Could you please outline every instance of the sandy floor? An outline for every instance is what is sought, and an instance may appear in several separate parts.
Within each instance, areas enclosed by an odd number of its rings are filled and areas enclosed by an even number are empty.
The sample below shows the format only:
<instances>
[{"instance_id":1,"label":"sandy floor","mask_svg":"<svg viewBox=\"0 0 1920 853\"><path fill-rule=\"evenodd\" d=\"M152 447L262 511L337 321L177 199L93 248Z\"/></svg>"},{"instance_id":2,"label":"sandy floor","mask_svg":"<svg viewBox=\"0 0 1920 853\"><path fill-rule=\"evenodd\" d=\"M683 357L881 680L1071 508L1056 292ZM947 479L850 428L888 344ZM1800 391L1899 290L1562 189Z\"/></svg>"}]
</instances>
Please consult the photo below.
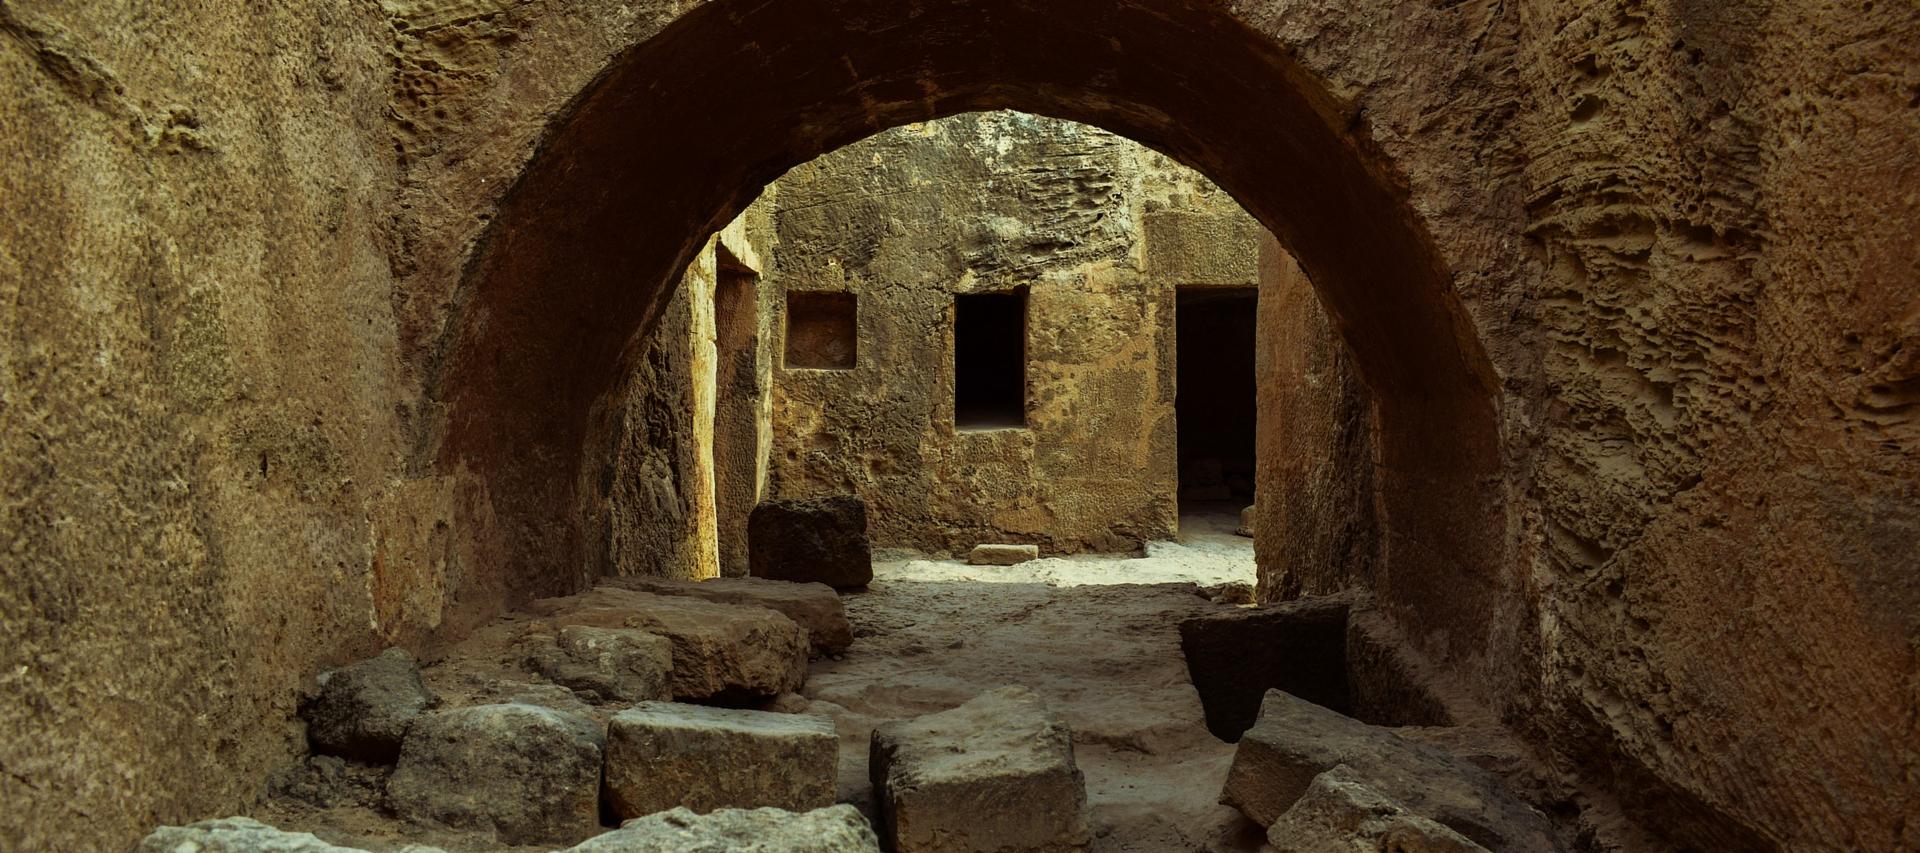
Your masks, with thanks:
<instances>
[{"instance_id":1,"label":"sandy floor","mask_svg":"<svg viewBox=\"0 0 1920 853\"><path fill-rule=\"evenodd\" d=\"M1012 567L977 567L944 560L894 559L880 561L871 591L844 599L860 639L842 660L816 662L804 693L811 701L806 710L835 716L843 734L841 798L866 806L871 796L866 770L869 732L876 723L949 708L991 688L1018 683L1036 691L1067 719L1075 734L1077 760L1086 777L1099 851L1255 850L1260 838L1236 812L1215 802L1233 750L1205 730L1198 696L1188 681L1176 631L1182 618L1222 607L1199 595L1194 585L1253 581L1252 543L1229 532L1188 530L1187 542L1152 544L1146 557L1044 559Z\"/></svg>"}]
</instances>

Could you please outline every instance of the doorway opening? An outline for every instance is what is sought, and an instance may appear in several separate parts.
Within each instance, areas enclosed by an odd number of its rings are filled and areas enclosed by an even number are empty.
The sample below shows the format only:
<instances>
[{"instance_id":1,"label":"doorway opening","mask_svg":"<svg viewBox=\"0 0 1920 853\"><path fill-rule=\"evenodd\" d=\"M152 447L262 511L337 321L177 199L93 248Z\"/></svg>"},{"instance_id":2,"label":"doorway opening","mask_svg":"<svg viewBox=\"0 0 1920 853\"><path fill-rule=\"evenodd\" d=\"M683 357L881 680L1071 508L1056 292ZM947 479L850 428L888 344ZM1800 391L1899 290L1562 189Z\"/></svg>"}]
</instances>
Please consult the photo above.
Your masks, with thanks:
<instances>
[{"instance_id":1,"label":"doorway opening","mask_svg":"<svg viewBox=\"0 0 1920 853\"><path fill-rule=\"evenodd\" d=\"M1241 510L1251 504L1254 498L1257 409L1255 363L1257 347L1257 287L1181 287L1176 292L1175 321L1176 351L1176 409L1178 497L1183 535L1224 526L1229 530L1238 525Z\"/></svg>"},{"instance_id":2,"label":"doorway opening","mask_svg":"<svg viewBox=\"0 0 1920 853\"><path fill-rule=\"evenodd\" d=\"M954 306L955 427L961 430L976 430L1022 428L1026 426L1026 346L1027 290L1023 287L1010 292L956 295Z\"/></svg>"}]
</instances>

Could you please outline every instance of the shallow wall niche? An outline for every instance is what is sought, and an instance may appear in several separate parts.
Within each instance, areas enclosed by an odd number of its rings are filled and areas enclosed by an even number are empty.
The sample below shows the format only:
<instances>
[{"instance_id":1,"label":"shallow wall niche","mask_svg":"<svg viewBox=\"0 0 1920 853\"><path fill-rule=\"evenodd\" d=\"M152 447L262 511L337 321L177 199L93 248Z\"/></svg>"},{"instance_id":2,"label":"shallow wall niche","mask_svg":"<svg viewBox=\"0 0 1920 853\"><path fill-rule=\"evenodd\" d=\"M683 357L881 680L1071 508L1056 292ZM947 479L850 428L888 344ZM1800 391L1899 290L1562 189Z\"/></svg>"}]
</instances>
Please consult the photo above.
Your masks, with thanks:
<instances>
[{"instance_id":1,"label":"shallow wall niche","mask_svg":"<svg viewBox=\"0 0 1920 853\"><path fill-rule=\"evenodd\" d=\"M859 342L858 301L856 294L843 292L807 291L788 291L785 309L786 323L783 367L791 369L853 370L858 364Z\"/></svg>"}]
</instances>

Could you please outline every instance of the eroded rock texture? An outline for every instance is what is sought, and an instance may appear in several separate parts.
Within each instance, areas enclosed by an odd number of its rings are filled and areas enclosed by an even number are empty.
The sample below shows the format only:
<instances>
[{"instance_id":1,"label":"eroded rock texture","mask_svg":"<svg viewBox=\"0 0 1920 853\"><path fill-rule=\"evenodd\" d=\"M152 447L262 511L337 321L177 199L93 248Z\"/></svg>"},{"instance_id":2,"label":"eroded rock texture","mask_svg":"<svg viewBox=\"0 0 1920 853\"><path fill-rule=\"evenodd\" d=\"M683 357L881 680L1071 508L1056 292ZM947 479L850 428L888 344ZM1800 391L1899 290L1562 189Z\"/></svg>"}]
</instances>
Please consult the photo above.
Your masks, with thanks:
<instances>
[{"instance_id":1,"label":"eroded rock texture","mask_svg":"<svg viewBox=\"0 0 1920 853\"><path fill-rule=\"evenodd\" d=\"M1699 847L1916 847L1915 655L1920 464L1915 389L1920 10L1909 4L1718 4L1600 0L1188 3L744 2L259 2L240 14L213 5L11 0L0 9L0 401L0 543L0 731L34 733L0 740L0 847L123 848L155 825L234 813L299 746L294 705L307 676L398 643L417 651L458 636L515 601L584 589L602 568L596 465L636 338L660 318L683 268L781 171L874 130L971 109L1017 107L1085 120L1152 143L1230 191L1296 255L1370 393L1377 600L1425 655L1572 767L1600 774L1659 828Z\"/></svg>"}]
</instances>

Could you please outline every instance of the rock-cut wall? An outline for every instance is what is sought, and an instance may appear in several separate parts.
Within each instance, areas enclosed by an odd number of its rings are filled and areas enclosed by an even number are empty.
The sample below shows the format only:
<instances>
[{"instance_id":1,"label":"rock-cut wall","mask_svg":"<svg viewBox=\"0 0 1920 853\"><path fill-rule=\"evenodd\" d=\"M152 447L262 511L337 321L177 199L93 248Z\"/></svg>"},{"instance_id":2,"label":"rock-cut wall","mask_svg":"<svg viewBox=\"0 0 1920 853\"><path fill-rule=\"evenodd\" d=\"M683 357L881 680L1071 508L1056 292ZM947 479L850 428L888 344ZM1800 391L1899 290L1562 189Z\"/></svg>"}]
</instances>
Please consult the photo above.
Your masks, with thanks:
<instances>
[{"instance_id":1,"label":"rock-cut wall","mask_svg":"<svg viewBox=\"0 0 1920 853\"><path fill-rule=\"evenodd\" d=\"M1038 543L1046 552L1121 551L1173 535L1177 526L1172 318L1177 287L1256 287L1259 225L1206 179L1128 140L1082 125L1017 112L968 114L884 132L795 169L778 182L776 285L787 293L849 293L856 299L858 340L852 369L814 369L785 364L776 371L771 493L793 497L852 492L866 499L875 544L963 553L978 542ZM1019 290L1026 292L1024 428L970 429L956 425L955 295Z\"/></svg>"}]
</instances>

